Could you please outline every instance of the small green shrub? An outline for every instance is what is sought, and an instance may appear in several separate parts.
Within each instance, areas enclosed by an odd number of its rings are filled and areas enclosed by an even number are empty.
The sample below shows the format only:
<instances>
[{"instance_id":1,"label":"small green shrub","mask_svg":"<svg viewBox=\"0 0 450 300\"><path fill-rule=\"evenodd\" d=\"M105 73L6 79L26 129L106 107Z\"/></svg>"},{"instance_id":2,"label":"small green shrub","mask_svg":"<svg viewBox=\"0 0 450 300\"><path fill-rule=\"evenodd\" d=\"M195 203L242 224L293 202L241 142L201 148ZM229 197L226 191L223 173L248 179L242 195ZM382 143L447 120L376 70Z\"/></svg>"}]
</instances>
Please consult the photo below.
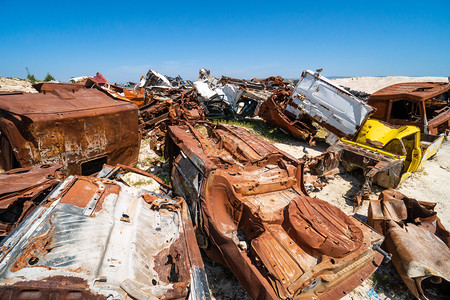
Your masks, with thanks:
<instances>
[{"instance_id":1,"label":"small green shrub","mask_svg":"<svg viewBox=\"0 0 450 300\"><path fill-rule=\"evenodd\" d=\"M35 83L37 80L34 75L30 74L28 74L27 77L27 79L33 83Z\"/></svg>"},{"instance_id":2,"label":"small green shrub","mask_svg":"<svg viewBox=\"0 0 450 300\"><path fill-rule=\"evenodd\" d=\"M43 81L46 82L51 81L55 81L55 78L51 75L48 73L47 74Z\"/></svg>"}]
</instances>

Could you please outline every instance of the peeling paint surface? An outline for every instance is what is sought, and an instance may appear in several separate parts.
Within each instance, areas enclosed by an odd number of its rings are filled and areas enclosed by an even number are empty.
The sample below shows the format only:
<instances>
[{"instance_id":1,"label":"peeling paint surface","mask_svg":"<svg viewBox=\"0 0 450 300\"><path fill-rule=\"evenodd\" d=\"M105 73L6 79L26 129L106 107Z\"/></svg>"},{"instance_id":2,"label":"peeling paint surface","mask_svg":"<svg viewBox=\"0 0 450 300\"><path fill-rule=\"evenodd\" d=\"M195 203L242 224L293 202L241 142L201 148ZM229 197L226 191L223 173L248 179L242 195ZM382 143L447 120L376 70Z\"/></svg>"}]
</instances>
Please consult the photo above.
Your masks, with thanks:
<instances>
[{"instance_id":1,"label":"peeling paint surface","mask_svg":"<svg viewBox=\"0 0 450 300\"><path fill-rule=\"evenodd\" d=\"M49 195L47 199L4 240L0 246L0 297L26 297L47 298L51 295L68 295L66 289L70 289L86 298L124 299L128 297L153 299L182 298L188 297L193 268L203 268L199 251L192 247L195 243L192 226L188 217L184 202L143 190L129 187L117 182L106 179L77 176L70 176L56 189ZM148 202L146 195L151 195L152 201ZM154 205L162 201L165 205L161 206ZM51 287L46 286L48 282L54 282Z\"/></svg>"}]
</instances>

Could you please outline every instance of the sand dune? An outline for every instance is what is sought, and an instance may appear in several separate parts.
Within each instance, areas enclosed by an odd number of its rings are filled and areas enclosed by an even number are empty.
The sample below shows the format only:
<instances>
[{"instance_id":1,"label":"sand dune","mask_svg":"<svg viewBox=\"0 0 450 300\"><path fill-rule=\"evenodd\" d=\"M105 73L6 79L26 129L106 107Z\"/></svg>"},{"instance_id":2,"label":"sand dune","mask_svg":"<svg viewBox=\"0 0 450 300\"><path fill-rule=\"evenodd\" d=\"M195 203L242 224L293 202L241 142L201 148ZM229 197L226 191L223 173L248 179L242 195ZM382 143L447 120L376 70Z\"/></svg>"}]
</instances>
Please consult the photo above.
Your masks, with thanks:
<instances>
[{"instance_id":1,"label":"sand dune","mask_svg":"<svg viewBox=\"0 0 450 300\"><path fill-rule=\"evenodd\" d=\"M387 77L359 77L343 78L333 79L334 82L340 85L345 87L349 87L350 89L365 92L371 94L383 88L397 83L414 82L447 82L449 78L445 77L417 77L395 76L389 76Z\"/></svg>"}]
</instances>

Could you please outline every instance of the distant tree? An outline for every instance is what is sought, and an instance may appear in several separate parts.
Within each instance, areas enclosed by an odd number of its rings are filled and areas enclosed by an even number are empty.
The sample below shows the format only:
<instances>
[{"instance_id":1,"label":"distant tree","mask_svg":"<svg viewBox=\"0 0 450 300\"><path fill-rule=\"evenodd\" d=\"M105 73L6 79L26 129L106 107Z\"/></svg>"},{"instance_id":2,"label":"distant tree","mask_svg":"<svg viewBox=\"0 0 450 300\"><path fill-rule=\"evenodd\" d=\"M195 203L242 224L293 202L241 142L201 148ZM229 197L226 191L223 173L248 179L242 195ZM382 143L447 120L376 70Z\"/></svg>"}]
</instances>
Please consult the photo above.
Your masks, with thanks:
<instances>
[{"instance_id":1,"label":"distant tree","mask_svg":"<svg viewBox=\"0 0 450 300\"><path fill-rule=\"evenodd\" d=\"M48 73L47 74L43 81L46 82L51 81L55 81L55 78L51 75Z\"/></svg>"},{"instance_id":2,"label":"distant tree","mask_svg":"<svg viewBox=\"0 0 450 300\"><path fill-rule=\"evenodd\" d=\"M29 80L33 83L35 83L37 80L34 75L29 73L28 67L26 67L27 73L27 79Z\"/></svg>"}]
</instances>

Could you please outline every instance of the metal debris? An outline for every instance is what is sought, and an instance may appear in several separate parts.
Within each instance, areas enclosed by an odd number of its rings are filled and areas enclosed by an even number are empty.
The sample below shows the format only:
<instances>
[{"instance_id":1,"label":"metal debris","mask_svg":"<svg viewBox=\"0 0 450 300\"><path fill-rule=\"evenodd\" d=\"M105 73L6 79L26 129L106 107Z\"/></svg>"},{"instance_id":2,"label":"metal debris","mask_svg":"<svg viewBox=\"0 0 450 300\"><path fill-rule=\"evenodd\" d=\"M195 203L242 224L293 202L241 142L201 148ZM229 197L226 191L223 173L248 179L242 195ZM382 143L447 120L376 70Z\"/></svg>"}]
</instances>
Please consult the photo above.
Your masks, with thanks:
<instances>
[{"instance_id":1,"label":"metal debris","mask_svg":"<svg viewBox=\"0 0 450 300\"><path fill-rule=\"evenodd\" d=\"M444 228L434 209L436 203L416 200L408 197L397 191L390 189L382 192L378 200L370 200L368 223L378 232L385 235L384 247L392 256L392 262L403 280L415 297L419 299L435 299L433 293L429 291L430 286L443 291L442 295L447 294L450 286L450 232Z\"/></svg>"},{"instance_id":2,"label":"metal debris","mask_svg":"<svg viewBox=\"0 0 450 300\"><path fill-rule=\"evenodd\" d=\"M54 164L52 165L35 166L27 168L20 168L11 170L0 174L0 237L2 238L6 235L26 218L55 186L61 181L62 177L60 170L62 166Z\"/></svg>"}]
</instances>

